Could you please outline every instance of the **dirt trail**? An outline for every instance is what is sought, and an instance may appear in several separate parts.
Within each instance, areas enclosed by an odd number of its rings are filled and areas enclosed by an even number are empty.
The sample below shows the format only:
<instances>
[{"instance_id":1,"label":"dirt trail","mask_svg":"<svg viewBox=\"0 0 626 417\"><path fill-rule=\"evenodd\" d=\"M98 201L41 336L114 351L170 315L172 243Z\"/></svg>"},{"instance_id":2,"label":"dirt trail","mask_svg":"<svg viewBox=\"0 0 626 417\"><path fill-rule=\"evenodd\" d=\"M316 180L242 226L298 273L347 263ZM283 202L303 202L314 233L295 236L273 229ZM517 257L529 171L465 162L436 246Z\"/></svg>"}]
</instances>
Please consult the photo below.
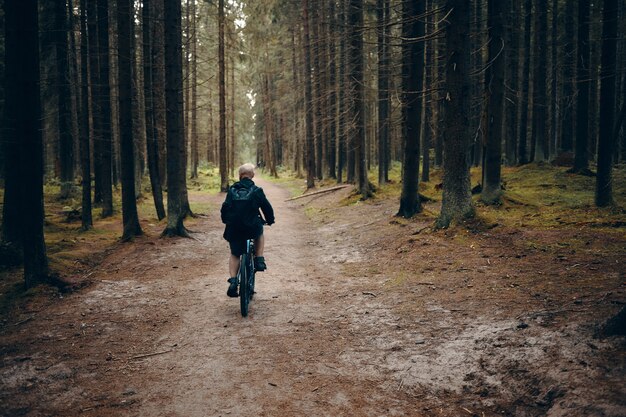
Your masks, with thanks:
<instances>
[{"instance_id":1,"label":"dirt trail","mask_svg":"<svg viewBox=\"0 0 626 417\"><path fill-rule=\"evenodd\" d=\"M623 247L624 237L618 233L598 238L595 230L549 231L507 229L485 232L421 232L433 220L426 215L404 223L393 217L397 202L388 200L342 206L336 203L350 193L348 189L286 203L289 194L277 185L257 178L276 210L276 225L266 229L268 270L257 275L256 293L247 319L240 316L239 300L226 297L228 244L223 240L219 209L223 197L191 192L192 200L210 207L207 214L189 223L194 239L160 239L161 224L141 223L147 234L132 244L118 244L90 274L91 286L46 305L29 305L17 320L0 328L0 416L410 416L626 416L626 367L623 338L594 339L594 328L626 300L624 254L603 251L609 245ZM588 241L583 249L572 250L564 242L573 238Z\"/></svg>"},{"instance_id":2,"label":"dirt trail","mask_svg":"<svg viewBox=\"0 0 626 417\"><path fill-rule=\"evenodd\" d=\"M394 389L380 389L384 377L364 371L359 361L351 362L346 354L358 344L358 336L352 333L345 313L345 297L351 284L340 276L340 266L351 254L338 249L332 230L320 230L309 221L296 203L284 202L290 195L284 190L259 178L256 183L263 187L276 212L277 223L266 230L268 270L257 275L256 293L247 319L240 316L239 300L226 297L228 244L221 237L223 229L218 214L222 196L197 195L193 197L212 204L213 210L193 224L193 239L158 239L159 225L143 224L148 236L114 250L90 276L95 284L47 308L42 314L32 313L38 319L16 324L21 328L3 341L4 361L2 371L3 388L0 392L0 414L37 416L52 415L221 416L336 415L416 415L407 395Z\"/></svg>"},{"instance_id":3,"label":"dirt trail","mask_svg":"<svg viewBox=\"0 0 626 417\"><path fill-rule=\"evenodd\" d=\"M328 236L317 234L296 204L284 202L288 194L274 185L258 179L257 184L263 187L276 212L277 222L272 228L266 228L268 271L257 275L257 290L248 319L240 317L238 300L225 297L226 282L225 263L226 244L221 238L222 227L212 228L196 235L200 242L185 242L198 258L185 262L184 269L188 277L177 301L180 311L180 323L164 336L163 350L173 343L178 344L172 352L148 359L155 382L142 378L136 381L137 391L142 393L142 405L136 412L144 416L177 415L183 416L232 415L350 415L387 414L388 401L381 401L370 387L373 383L361 375L358 368L351 369L339 362L339 356L346 345L354 343L352 334L338 329L337 322L341 302L331 295L344 291L337 266L328 261L334 251L332 245L326 245Z\"/></svg>"}]
</instances>

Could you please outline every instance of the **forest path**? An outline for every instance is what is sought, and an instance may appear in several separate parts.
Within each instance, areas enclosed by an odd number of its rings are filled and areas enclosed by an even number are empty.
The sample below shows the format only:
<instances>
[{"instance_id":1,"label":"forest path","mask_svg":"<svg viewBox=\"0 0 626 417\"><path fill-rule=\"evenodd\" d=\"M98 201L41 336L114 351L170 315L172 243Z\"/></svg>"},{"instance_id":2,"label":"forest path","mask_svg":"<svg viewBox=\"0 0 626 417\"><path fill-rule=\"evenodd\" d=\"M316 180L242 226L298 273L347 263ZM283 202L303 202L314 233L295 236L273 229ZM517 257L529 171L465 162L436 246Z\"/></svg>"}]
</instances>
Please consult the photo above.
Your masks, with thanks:
<instances>
[{"instance_id":1,"label":"forest path","mask_svg":"<svg viewBox=\"0 0 626 417\"><path fill-rule=\"evenodd\" d=\"M441 232L424 231L433 220L429 213L407 221L394 217L398 201L378 198L363 204L352 197L350 188L288 202L289 193L280 186L256 177L275 208L276 225L265 228L268 271L257 274L257 291L247 318L240 317L239 300L226 297L228 248L218 210L225 196L190 190L191 205L204 214L187 222L194 238L159 238L164 225L141 221L146 234L131 243L118 243L102 254L103 260L80 279L92 281L90 286L65 296L43 286L34 298L25 295L22 312L0 326L0 416L181 416L471 416L626 416L624 350L621 338L595 339L595 328L623 304L626 294L623 248L626 237L619 231L598 236L596 229L542 230L500 227L481 232L459 228ZM575 241L587 242L573 249Z\"/></svg>"},{"instance_id":2,"label":"forest path","mask_svg":"<svg viewBox=\"0 0 626 417\"><path fill-rule=\"evenodd\" d=\"M351 290L348 281L341 278L339 264L352 254L339 247L332 230L322 230L307 219L301 207L286 201L289 192L258 177L257 184L263 187L276 212L276 225L265 228L268 271L257 274L256 294L251 304L249 317L242 318L239 311L239 300L226 297L227 260L228 246L221 236L223 229L216 210L193 226L195 240L175 240L159 258L163 271L144 272L163 274L162 279L153 281L142 296L162 300L171 312L179 315L174 324L151 338L156 342L150 352L168 352L132 361L137 373L128 372L129 383L120 391L137 393L139 403L129 409L129 415L154 416L245 416L392 415L395 407L398 415L415 415L415 403L397 398L405 395L394 389L382 390L383 376L361 366L360 361L351 361L348 356L359 344L359 336L351 332L344 299ZM150 313L138 310L137 317ZM163 299L163 293L172 295Z\"/></svg>"}]
</instances>

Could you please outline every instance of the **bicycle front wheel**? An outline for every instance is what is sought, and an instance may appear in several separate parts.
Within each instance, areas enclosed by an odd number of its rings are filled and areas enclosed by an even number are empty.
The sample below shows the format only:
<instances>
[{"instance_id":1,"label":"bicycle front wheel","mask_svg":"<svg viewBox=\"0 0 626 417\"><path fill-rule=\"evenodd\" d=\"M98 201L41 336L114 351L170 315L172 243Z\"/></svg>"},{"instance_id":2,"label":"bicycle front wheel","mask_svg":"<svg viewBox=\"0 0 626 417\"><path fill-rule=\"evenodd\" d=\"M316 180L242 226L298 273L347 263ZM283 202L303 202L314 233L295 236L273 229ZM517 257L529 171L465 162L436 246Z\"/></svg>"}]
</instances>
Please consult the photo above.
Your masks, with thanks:
<instances>
[{"instance_id":1,"label":"bicycle front wheel","mask_svg":"<svg viewBox=\"0 0 626 417\"><path fill-rule=\"evenodd\" d=\"M250 298L250 276L248 267L249 257L248 253L241 256L241 259L239 271L240 278L239 283L239 292L241 313L244 318L248 315L248 310Z\"/></svg>"}]
</instances>

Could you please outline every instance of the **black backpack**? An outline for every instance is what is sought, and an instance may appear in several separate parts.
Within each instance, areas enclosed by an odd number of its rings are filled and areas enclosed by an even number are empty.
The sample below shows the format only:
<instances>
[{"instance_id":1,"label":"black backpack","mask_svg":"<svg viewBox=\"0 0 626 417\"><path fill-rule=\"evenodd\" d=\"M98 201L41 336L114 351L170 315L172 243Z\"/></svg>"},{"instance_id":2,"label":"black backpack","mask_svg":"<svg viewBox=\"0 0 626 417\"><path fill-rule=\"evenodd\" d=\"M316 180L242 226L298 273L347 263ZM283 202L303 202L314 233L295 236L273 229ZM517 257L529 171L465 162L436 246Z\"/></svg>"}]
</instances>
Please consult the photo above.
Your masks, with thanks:
<instances>
[{"instance_id":1,"label":"black backpack","mask_svg":"<svg viewBox=\"0 0 626 417\"><path fill-rule=\"evenodd\" d=\"M228 219L227 224L240 228L243 227L251 227L255 225L259 216L258 208L259 209L258 203L255 198L254 194L258 187L252 186L249 188L232 186L229 191L231 202L230 210L228 210Z\"/></svg>"}]
</instances>

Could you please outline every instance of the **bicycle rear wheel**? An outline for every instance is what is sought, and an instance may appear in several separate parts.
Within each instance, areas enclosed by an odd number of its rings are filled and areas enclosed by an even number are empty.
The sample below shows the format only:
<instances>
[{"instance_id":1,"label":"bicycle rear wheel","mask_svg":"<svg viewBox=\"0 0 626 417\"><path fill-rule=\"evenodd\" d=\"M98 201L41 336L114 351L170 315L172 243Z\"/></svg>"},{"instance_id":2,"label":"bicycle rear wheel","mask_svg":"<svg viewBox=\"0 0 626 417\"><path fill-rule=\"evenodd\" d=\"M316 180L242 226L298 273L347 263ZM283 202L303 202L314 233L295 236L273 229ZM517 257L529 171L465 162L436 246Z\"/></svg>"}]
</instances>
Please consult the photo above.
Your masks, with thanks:
<instances>
[{"instance_id":1,"label":"bicycle rear wheel","mask_svg":"<svg viewBox=\"0 0 626 417\"><path fill-rule=\"evenodd\" d=\"M243 254L241 258L240 266L239 271L239 287L240 307L242 316L245 317L248 315L248 309L250 298L250 277L248 265L249 261L249 254Z\"/></svg>"}]
</instances>

